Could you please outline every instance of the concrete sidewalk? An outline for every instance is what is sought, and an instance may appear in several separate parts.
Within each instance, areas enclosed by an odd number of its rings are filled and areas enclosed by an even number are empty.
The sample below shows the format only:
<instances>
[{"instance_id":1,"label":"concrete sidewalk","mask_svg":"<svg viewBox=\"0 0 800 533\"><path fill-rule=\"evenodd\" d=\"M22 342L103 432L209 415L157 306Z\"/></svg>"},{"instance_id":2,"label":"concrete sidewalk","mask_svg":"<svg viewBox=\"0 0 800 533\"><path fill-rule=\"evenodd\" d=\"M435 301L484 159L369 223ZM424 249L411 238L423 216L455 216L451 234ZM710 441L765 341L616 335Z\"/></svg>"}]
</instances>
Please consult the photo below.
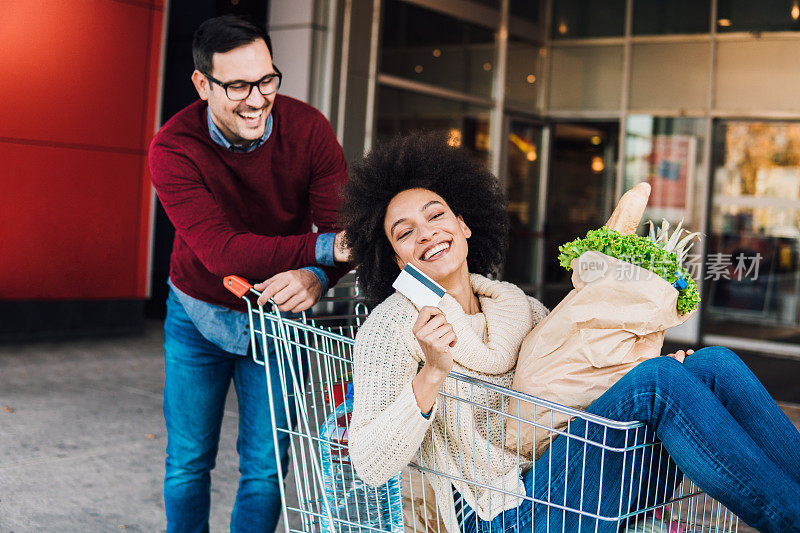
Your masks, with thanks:
<instances>
[{"instance_id":1,"label":"concrete sidewalk","mask_svg":"<svg viewBox=\"0 0 800 533\"><path fill-rule=\"evenodd\" d=\"M161 324L152 321L140 337L4 346L0 347L0 533L52 531L63 532L164 531L166 527L162 497L166 437L160 403L163 383L163 357ZM235 395L231 392L224 421L217 466L212 475L211 531L227 531L238 478L235 445L237 422ZM784 406L797 425L800 421L800 407Z\"/></svg>"},{"instance_id":2,"label":"concrete sidewalk","mask_svg":"<svg viewBox=\"0 0 800 533\"><path fill-rule=\"evenodd\" d=\"M162 498L166 437L161 407L163 380L163 339L160 323L150 323L144 336L62 343L39 343L0 347L0 528L2 532L56 531L63 532L128 531L157 532L166 528ZM238 477L235 443L237 427L235 395L231 395L223 425L219 457L213 476L212 531L227 531Z\"/></svg>"}]
</instances>

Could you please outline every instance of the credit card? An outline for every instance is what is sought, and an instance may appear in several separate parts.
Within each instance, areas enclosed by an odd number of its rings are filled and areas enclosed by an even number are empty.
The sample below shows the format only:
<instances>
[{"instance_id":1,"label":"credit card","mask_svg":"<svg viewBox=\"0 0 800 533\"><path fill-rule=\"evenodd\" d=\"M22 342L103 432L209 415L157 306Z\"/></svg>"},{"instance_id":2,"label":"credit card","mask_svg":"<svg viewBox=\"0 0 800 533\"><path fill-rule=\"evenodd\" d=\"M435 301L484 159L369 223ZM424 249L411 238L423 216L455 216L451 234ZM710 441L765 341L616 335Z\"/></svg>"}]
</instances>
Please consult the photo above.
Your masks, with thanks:
<instances>
[{"instance_id":1,"label":"credit card","mask_svg":"<svg viewBox=\"0 0 800 533\"><path fill-rule=\"evenodd\" d=\"M419 309L425 306L438 306L446 293L445 289L428 276L411 264L407 264L397 277L392 286L410 300Z\"/></svg>"}]
</instances>

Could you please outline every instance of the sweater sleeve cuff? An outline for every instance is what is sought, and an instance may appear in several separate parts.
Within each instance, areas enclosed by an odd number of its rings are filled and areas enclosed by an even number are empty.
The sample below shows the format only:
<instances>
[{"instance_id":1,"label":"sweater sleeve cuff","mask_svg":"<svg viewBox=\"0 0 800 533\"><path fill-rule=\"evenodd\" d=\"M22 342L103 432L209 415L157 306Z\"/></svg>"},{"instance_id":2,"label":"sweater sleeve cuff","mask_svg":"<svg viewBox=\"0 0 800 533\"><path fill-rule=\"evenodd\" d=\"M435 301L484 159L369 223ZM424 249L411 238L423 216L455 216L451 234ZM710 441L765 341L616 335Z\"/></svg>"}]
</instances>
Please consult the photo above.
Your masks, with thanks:
<instances>
[{"instance_id":1,"label":"sweater sleeve cuff","mask_svg":"<svg viewBox=\"0 0 800 533\"><path fill-rule=\"evenodd\" d=\"M334 253L335 233L322 233L318 235L315 246L315 255L316 263L325 266L335 266Z\"/></svg>"},{"instance_id":2,"label":"sweater sleeve cuff","mask_svg":"<svg viewBox=\"0 0 800 533\"><path fill-rule=\"evenodd\" d=\"M421 430L426 431L436 414L438 403L438 397L431 409L428 413L422 413L417 402L413 389L413 383L410 381L401 391L397 399L404 404L409 403L409 413L412 407L415 414L409 422L422 425Z\"/></svg>"}]
</instances>

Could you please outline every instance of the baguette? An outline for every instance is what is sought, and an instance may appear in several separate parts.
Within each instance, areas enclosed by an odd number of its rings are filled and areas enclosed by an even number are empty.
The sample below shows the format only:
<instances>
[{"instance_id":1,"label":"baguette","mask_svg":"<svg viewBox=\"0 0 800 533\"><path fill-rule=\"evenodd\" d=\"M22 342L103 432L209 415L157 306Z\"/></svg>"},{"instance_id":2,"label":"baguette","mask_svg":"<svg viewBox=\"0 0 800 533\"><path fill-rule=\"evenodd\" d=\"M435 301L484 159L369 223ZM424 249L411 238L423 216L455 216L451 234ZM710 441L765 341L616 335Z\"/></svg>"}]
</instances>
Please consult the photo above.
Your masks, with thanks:
<instances>
[{"instance_id":1,"label":"baguette","mask_svg":"<svg viewBox=\"0 0 800 533\"><path fill-rule=\"evenodd\" d=\"M618 232L623 235L634 234L640 222L648 201L651 190L650 184L642 182L626 192L621 198L605 226Z\"/></svg>"}]
</instances>

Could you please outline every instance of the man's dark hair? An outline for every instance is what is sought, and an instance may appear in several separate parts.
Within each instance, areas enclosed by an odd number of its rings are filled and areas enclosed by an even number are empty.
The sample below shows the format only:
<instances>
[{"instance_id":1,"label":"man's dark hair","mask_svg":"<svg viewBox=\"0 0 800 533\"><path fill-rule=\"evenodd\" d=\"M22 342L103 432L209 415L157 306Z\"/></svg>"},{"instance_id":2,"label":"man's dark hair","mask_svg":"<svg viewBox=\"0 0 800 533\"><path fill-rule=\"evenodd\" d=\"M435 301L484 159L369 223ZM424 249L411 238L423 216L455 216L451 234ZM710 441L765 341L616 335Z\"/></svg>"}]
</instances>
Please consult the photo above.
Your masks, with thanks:
<instances>
[{"instance_id":1,"label":"man's dark hair","mask_svg":"<svg viewBox=\"0 0 800 533\"><path fill-rule=\"evenodd\" d=\"M508 221L505 199L497 179L467 149L450 147L447 132L416 132L378 145L360 161L353 165L349 180L342 190L343 200L339 210L340 222L346 233L346 243L351 249L353 259L356 264L359 283L370 305L378 303L394 293L392 284L399 272L394 251L384 231L384 219L389 202L399 193L407 189L420 188L431 190L443 198L454 213L461 216L472 232L468 245L467 263L470 272L485 275L496 273L504 261L508 237Z\"/></svg>"},{"instance_id":2,"label":"man's dark hair","mask_svg":"<svg viewBox=\"0 0 800 533\"><path fill-rule=\"evenodd\" d=\"M211 74L213 67L213 54L218 53L224 53L241 46L249 44L259 39L264 40L272 56L272 47L270 38L265 30L247 18L235 15L225 15L206 20L196 30L193 37L192 50L195 69L203 73Z\"/></svg>"}]
</instances>

